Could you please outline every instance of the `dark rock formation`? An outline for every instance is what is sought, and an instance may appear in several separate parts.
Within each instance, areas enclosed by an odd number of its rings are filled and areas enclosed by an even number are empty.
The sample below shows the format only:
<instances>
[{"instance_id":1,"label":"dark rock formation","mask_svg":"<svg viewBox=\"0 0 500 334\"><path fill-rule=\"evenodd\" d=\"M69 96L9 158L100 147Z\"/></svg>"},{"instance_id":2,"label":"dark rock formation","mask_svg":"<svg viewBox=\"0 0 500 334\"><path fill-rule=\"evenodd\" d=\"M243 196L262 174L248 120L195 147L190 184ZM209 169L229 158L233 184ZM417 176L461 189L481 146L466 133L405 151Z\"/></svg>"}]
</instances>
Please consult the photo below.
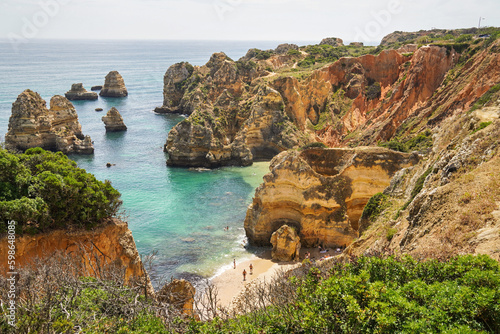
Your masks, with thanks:
<instances>
[{"instance_id":1,"label":"dark rock formation","mask_svg":"<svg viewBox=\"0 0 500 334\"><path fill-rule=\"evenodd\" d=\"M96 86L92 86L91 89L93 91L98 91L102 89L103 87L102 85L98 85Z\"/></svg>"},{"instance_id":2,"label":"dark rock formation","mask_svg":"<svg viewBox=\"0 0 500 334\"><path fill-rule=\"evenodd\" d=\"M102 121L104 122L105 126L107 132L116 132L123 131L127 130L127 128L120 113L119 112L115 107L112 107L107 113L106 115L102 117Z\"/></svg>"},{"instance_id":3,"label":"dark rock formation","mask_svg":"<svg viewBox=\"0 0 500 334\"><path fill-rule=\"evenodd\" d=\"M46 106L46 102L41 98L39 94L30 90L26 90L18 96L17 100L13 103L12 114L9 120L9 130L5 137L6 147L11 149L24 150L34 147L41 147L48 150L57 151L61 151L66 154L73 153L88 154L92 154L94 150L90 137L82 134L81 128L75 108L65 97L59 96L54 96L50 102L50 111Z\"/></svg>"},{"instance_id":4,"label":"dark rock formation","mask_svg":"<svg viewBox=\"0 0 500 334\"><path fill-rule=\"evenodd\" d=\"M71 90L65 93L65 97L69 100L97 100L98 98L98 94L94 92L89 92L84 88L82 83L76 83L72 85Z\"/></svg>"},{"instance_id":5,"label":"dark rock formation","mask_svg":"<svg viewBox=\"0 0 500 334\"><path fill-rule=\"evenodd\" d=\"M122 77L118 71L111 71L106 76L104 85L99 95L106 97L126 97L128 94L124 81Z\"/></svg>"}]
</instances>

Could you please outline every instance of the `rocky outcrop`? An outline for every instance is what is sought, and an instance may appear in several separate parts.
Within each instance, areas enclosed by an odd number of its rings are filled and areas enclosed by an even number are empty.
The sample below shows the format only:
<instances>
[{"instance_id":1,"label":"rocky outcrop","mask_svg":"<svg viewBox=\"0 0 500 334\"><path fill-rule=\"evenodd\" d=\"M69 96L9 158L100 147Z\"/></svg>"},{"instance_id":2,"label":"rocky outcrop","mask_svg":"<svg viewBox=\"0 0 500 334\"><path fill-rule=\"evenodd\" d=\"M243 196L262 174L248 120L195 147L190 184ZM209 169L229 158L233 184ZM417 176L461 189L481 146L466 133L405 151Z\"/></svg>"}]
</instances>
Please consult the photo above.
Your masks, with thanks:
<instances>
[{"instance_id":1,"label":"rocky outcrop","mask_svg":"<svg viewBox=\"0 0 500 334\"><path fill-rule=\"evenodd\" d=\"M36 257L43 258L49 257L56 252L63 252L68 255L72 255L81 260L82 265L86 268L87 276L94 276L97 261L101 267L112 264L125 268L125 278L127 282L139 278L147 278L147 274L144 269L131 232L128 228L127 224L116 219L111 219L107 224L91 231L81 230L70 231L66 230L57 230L32 236L30 235L16 236L16 264L18 268L27 264ZM9 244L4 240L0 240L0 254L7 254ZM7 272L7 258L3 256L0 260L2 275Z\"/></svg>"},{"instance_id":2,"label":"rocky outcrop","mask_svg":"<svg viewBox=\"0 0 500 334\"><path fill-rule=\"evenodd\" d=\"M107 113L106 115L102 117L102 121L104 122L106 131L109 132L116 132L123 131L127 130L127 126L125 125L122 117L118 110L114 107L112 107Z\"/></svg>"},{"instance_id":3,"label":"rocky outcrop","mask_svg":"<svg viewBox=\"0 0 500 334\"><path fill-rule=\"evenodd\" d=\"M89 92L84 88L82 83L74 83L76 84L72 84L71 90L65 93L65 97L69 100L97 100L98 98L98 94L94 92Z\"/></svg>"},{"instance_id":4,"label":"rocky outcrop","mask_svg":"<svg viewBox=\"0 0 500 334\"><path fill-rule=\"evenodd\" d=\"M169 283L164 285L161 289L157 294L157 301L162 303L166 303L172 306L180 312L180 313L190 317L195 317L194 306L194 297L196 292L195 289L191 283L183 279L174 279Z\"/></svg>"},{"instance_id":5,"label":"rocky outcrop","mask_svg":"<svg viewBox=\"0 0 500 334\"><path fill-rule=\"evenodd\" d=\"M94 150L90 137L82 134L81 126L78 120L78 116L74 107L65 97L59 96L54 96L50 102L50 110L46 106L46 102L41 98L39 94L30 90L26 90L18 96L17 100L13 103L12 114L9 120L9 130L5 137L6 147L10 149L19 150L23 151L29 148L36 147L41 147L48 150L56 151L60 151L66 154L72 153L85 154L92 154Z\"/></svg>"},{"instance_id":6,"label":"rocky outcrop","mask_svg":"<svg viewBox=\"0 0 500 334\"><path fill-rule=\"evenodd\" d=\"M93 86L91 87L91 91L99 91L104 87L101 85L96 85L98 86Z\"/></svg>"},{"instance_id":7,"label":"rocky outcrop","mask_svg":"<svg viewBox=\"0 0 500 334\"><path fill-rule=\"evenodd\" d=\"M277 54L287 54L290 50L294 50L298 51L299 49L299 48L296 44L292 44L284 43L286 44L281 44L273 51Z\"/></svg>"},{"instance_id":8,"label":"rocky outcrop","mask_svg":"<svg viewBox=\"0 0 500 334\"><path fill-rule=\"evenodd\" d=\"M171 66L164 75L163 106L155 108L155 112L162 113L176 113L187 114L191 112L182 109L181 101L188 85L187 79L192 75L194 68L192 65L186 62L182 62Z\"/></svg>"},{"instance_id":9,"label":"rocky outcrop","mask_svg":"<svg viewBox=\"0 0 500 334\"><path fill-rule=\"evenodd\" d=\"M128 94L123 78L118 71L110 71L106 76L104 85L99 95L106 97L126 97Z\"/></svg>"},{"instance_id":10,"label":"rocky outcrop","mask_svg":"<svg viewBox=\"0 0 500 334\"><path fill-rule=\"evenodd\" d=\"M327 37L329 38L324 38L320 43L320 45L330 45L335 47L342 46L344 45L342 39L334 37Z\"/></svg>"},{"instance_id":11,"label":"rocky outcrop","mask_svg":"<svg viewBox=\"0 0 500 334\"><path fill-rule=\"evenodd\" d=\"M270 166L271 172L264 177L264 183L257 188L253 201L248 210L244 226L250 244L264 246L268 245L272 234L285 224L296 229L303 247L312 247L320 244L325 247L336 247L350 244L358 235L358 221L367 202L376 193L382 191L390 184L391 177L400 169L415 164L418 160L417 156L393 151L381 148L359 148L353 149L309 149L300 153L293 151L283 152L273 159Z\"/></svg>"},{"instance_id":12,"label":"rocky outcrop","mask_svg":"<svg viewBox=\"0 0 500 334\"><path fill-rule=\"evenodd\" d=\"M295 229L287 225L283 225L276 231L272 234L270 242L273 246L272 253L272 259L274 260L288 262L297 259L298 261L301 246L300 239L297 234Z\"/></svg>"},{"instance_id":13,"label":"rocky outcrop","mask_svg":"<svg viewBox=\"0 0 500 334\"><path fill-rule=\"evenodd\" d=\"M280 94L275 90L264 84L255 86L252 91L248 91L248 84L258 74L258 69L249 61L236 63L222 53L213 55L205 66L193 68L192 74L189 71L190 67L185 63L173 65L166 73L165 95L163 108L190 114L190 117L181 122L170 131L164 149L168 154L167 165L211 168L227 165L250 165L254 160L271 159L275 154L299 144L298 130L291 122L283 110L284 102Z\"/></svg>"}]
</instances>

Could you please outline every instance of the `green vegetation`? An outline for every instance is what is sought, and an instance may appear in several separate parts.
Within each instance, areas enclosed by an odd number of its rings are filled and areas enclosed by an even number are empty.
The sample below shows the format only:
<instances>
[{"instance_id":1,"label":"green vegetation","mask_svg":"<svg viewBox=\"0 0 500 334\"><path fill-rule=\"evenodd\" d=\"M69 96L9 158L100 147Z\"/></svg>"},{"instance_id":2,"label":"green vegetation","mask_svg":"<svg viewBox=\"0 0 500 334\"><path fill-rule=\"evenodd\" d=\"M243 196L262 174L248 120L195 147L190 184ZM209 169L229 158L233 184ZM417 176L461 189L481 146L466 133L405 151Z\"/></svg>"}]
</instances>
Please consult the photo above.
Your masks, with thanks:
<instances>
[{"instance_id":1,"label":"green vegetation","mask_svg":"<svg viewBox=\"0 0 500 334\"><path fill-rule=\"evenodd\" d=\"M91 228L105 219L116 215L121 205L119 192L114 189L109 181L102 182L84 170L76 167L76 163L71 160L61 153L52 153L39 148L27 149L25 154L13 154L4 149L0 149L0 233L6 232L6 224L8 220L14 220L18 223L16 232L20 233L27 232L32 233L74 225L81 227Z\"/></svg>"},{"instance_id":2,"label":"green vegetation","mask_svg":"<svg viewBox=\"0 0 500 334\"><path fill-rule=\"evenodd\" d=\"M289 49L287 53L289 55L295 56L296 55L301 55L301 52L298 50L293 49Z\"/></svg>"},{"instance_id":3,"label":"green vegetation","mask_svg":"<svg viewBox=\"0 0 500 334\"><path fill-rule=\"evenodd\" d=\"M452 257L449 261L429 260L420 262L408 256L401 258L362 257L357 259L352 258L345 263L335 262L320 268L313 267L305 274L298 274L284 287L289 303L278 305L272 305L235 318L225 319L218 318L206 323L192 322L189 333L445 333L485 333L500 328L500 265L487 256L466 256ZM271 294L270 298L279 299Z\"/></svg>"},{"instance_id":4,"label":"green vegetation","mask_svg":"<svg viewBox=\"0 0 500 334\"><path fill-rule=\"evenodd\" d=\"M492 124L492 121L487 121L489 122L481 122L478 128L472 131L472 135L473 134L483 129Z\"/></svg>"},{"instance_id":5,"label":"green vegetation","mask_svg":"<svg viewBox=\"0 0 500 334\"><path fill-rule=\"evenodd\" d=\"M432 137L430 130L427 130L410 139L403 142L396 138L395 138L388 142L379 143L379 146L401 152L409 152L421 150L431 147L433 142Z\"/></svg>"},{"instance_id":6,"label":"green vegetation","mask_svg":"<svg viewBox=\"0 0 500 334\"><path fill-rule=\"evenodd\" d=\"M471 111L481 108L492 99L493 95L499 91L500 91L500 83L499 83L490 88L486 93L482 95L480 99L474 104L470 110Z\"/></svg>"},{"instance_id":7,"label":"green vegetation","mask_svg":"<svg viewBox=\"0 0 500 334\"><path fill-rule=\"evenodd\" d=\"M368 219L375 222L376 219L384 209L388 207L389 203L388 201L388 197L382 193L377 193L370 198L363 211L361 218L364 219Z\"/></svg>"},{"instance_id":8,"label":"green vegetation","mask_svg":"<svg viewBox=\"0 0 500 334\"><path fill-rule=\"evenodd\" d=\"M391 241L394 236L397 232L397 229L395 228L388 228L386 233L386 237L387 241Z\"/></svg>"}]
</instances>

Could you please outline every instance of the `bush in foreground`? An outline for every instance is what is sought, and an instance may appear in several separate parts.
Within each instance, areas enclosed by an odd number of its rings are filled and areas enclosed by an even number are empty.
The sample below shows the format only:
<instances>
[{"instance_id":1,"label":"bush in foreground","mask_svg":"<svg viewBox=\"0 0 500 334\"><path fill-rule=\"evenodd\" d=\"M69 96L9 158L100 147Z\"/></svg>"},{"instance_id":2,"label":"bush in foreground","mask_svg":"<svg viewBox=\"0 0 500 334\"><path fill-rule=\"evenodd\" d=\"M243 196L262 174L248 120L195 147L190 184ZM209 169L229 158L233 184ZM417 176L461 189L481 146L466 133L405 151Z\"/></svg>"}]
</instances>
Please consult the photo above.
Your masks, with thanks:
<instances>
[{"instance_id":1,"label":"bush in foreground","mask_svg":"<svg viewBox=\"0 0 500 334\"><path fill-rule=\"evenodd\" d=\"M99 223L105 218L115 216L121 206L120 193L112 187L109 181L102 182L98 180L91 174L77 167L75 162L71 160L61 153L54 153L38 148L27 149L24 154L14 154L0 148L0 233L5 232L7 220L15 220L18 224L18 233L25 231L32 233L73 225L80 227L92 227Z\"/></svg>"}]
</instances>

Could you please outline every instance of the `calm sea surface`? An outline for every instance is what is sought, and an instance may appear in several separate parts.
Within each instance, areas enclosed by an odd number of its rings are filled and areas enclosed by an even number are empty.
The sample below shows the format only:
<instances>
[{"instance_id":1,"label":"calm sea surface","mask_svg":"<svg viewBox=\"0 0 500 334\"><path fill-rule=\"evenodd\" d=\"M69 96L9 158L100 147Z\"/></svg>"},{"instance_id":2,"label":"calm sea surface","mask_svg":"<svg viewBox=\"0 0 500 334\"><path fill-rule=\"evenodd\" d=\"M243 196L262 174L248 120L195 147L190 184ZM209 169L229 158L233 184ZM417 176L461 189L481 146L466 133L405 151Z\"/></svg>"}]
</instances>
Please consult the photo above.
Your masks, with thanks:
<instances>
[{"instance_id":1,"label":"calm sea surface","mask_svg":"<svg viewBox=\"0 0 500 334\"><path fill-rule=\"evenodd\" d=\"M162 150L169 130L183 118L177 115L157 115L151 111L162 103L163 75L170 65L182 61L188 61L194 65L204 65L213 53L223 51L235 61L243 56L249 48L269 49L278 46L277 42L246 42L140 41L37 41L24 44L17 53L7 42L0 42L0 141L4 140L12 105L20 93L28 88L39 93L48 103L53 95L62 95L70 89L72 83L82 82L89 91L92 85L103 85L106 73L116 69L123 77L129 93L129 97L120 99L99 97L98 101L74 101L84 133L94 140L95 152L94 156L70 156L83 168L101 180L109 179L122 195L124 210L139 251L143 255L158 251L153 276L176 277L190 275L211 276L234 259L242 259L250 253L241 246L245 244L243 224L247 206L267 170L268 163L258 163L246 168L232 167L200 172L165 166L166 157ZM120 111L128 128L127 132L106 134L101 118L113 105ZM106 162L117 165L106 169ZM103 108L105 112L96 112L95 108ZM229 232L224 231L224 226L230 226Z\"/></svg>"}]
</instances>

